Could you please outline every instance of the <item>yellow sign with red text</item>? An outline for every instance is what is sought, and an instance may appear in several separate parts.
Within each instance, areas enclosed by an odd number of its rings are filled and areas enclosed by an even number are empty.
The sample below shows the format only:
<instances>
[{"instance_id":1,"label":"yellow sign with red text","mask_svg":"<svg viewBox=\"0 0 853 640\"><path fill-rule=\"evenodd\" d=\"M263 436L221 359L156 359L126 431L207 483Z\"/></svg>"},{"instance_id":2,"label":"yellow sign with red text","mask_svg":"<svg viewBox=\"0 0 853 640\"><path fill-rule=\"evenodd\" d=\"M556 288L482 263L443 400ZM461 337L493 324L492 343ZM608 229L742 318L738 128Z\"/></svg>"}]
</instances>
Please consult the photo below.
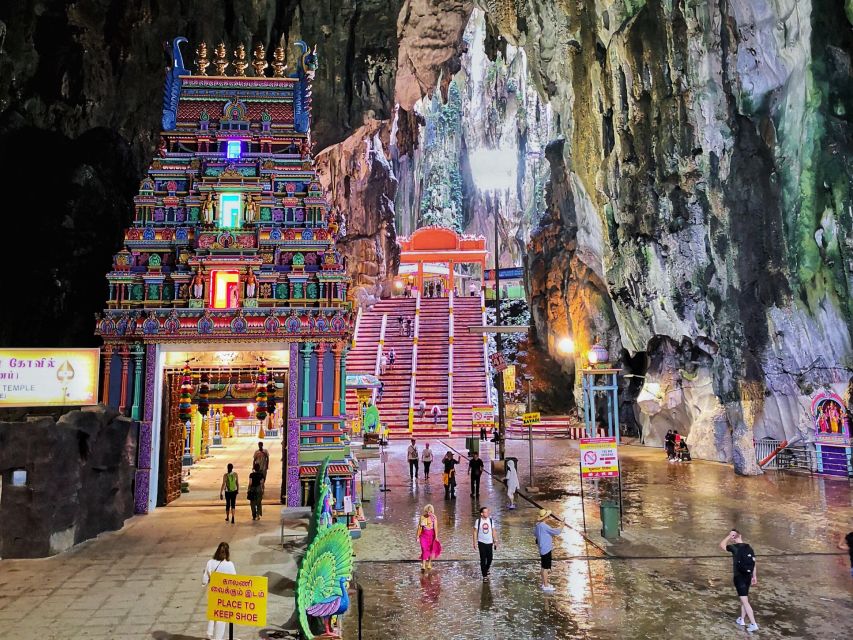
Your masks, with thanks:
<instances>
[{"instance_id":1,"label":"yellow sign with red text","mask_svg":"<svg viewBox=\"0 0 853 640\"><path fill-rule=\"evenodd\" d=\"M97 404L100 355L100 349L0 349L0 407L79 406Z\"/></svg>"},{"instance_id":2,"label":"yellow sign with red text","mask_svg":"<svg viewBox=\"0 0 853 640\"><path fill-rule=\"evenodd\" d=\"M210 577L208 588L207 609L207 619L215 621L251 626L266 626L268 590L268 578L264 576L249 576L214 573Z\"/></svg>"},{"instance_id":3,"label":"yellow sign with red text","mask_svg":"<svg viewBox=\"0 0 853 640\"><path fill-rule=\"evenodd\" d=\"M619 477L618 451L615 437L604 437L600 438L580 438L580 449L581 477L586 478Z\"/></svg>"}]
</instances>

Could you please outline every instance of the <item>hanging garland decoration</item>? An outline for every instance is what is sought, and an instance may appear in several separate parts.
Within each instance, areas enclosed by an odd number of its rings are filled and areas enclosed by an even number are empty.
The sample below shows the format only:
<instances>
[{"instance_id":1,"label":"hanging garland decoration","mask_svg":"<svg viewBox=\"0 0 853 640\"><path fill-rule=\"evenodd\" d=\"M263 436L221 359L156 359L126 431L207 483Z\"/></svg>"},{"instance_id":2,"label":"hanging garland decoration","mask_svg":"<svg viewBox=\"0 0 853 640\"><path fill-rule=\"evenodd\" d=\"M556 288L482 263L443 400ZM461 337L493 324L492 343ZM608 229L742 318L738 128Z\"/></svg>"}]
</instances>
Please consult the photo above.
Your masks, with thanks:
<instances>
[{"instance_id":1,"label":"hanging garland decoration","mask_svg":"<svg viewBox=\"0 0 853 640\"><path fill-rule=\"evenodd\" d=\"M193 394L192 377L192 373L189 364L187 360L182 372L182 379L181 392L179 406L179 416L181 421L185 422L191 419L192 413L192 398Z\"/></svg>"},{"instance_id":2,"label":"hanging garland decoration","mask_svg":"<svg viewBox=\"0 0 853 640\"><path fill-rule=\"evenodd\" d=\"M267 369L265 359L261 359L257 377L256 412L257 419L261 421L265 420L267 416L267 382L268 384Z\"/></svg>"},{"instance_id":3,"label":"hanging garland decoration","mask_svg":"<svg viewBox=\"0 0 853 640\"><path fill-rule=\"evenodd\" d=\"M200 375L200 382L198 392L198 409L202 416L207 416L209 412L210 404L209 406L210 377L209 373L205 372Z\"/></svg>"},{"instance_id":4,"label":"hanging garland decoration","mask_svg":"<svg viewBox=\"0 0 853 640\"><path fill-rule=\"evenodd\" d=\"M272 415L276 412L276 399L275 394L277 386L274 375L270 375L270 379L267 388L267 397L266 401L268 409L268 413Z\"/></svg>"}]
</instances>

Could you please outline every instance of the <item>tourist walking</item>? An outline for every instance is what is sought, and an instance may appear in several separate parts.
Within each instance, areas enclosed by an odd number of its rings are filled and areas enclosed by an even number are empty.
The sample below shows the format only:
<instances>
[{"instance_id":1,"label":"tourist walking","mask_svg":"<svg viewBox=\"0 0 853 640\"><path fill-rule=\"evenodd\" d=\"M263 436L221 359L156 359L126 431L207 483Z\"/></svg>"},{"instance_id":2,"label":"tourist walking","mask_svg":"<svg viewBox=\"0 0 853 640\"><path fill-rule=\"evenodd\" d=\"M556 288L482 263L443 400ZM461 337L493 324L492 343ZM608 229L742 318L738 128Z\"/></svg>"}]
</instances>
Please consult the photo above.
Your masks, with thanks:
<instances>
[{"instance_id":1,"label":"tourist walking","mask_svg":"<svg viewBox=\"0 0 853 640\"><path fill-rule=\"evenodd\" d=\"M851 567L850 572L852 578L853 576L853 531L851 531L841 537L838 546L839 549L846 550L848 551L850 558L850 563Z\"/></svg>"},{"instance_id":2,"label":"tourist walking","mask_svg":"<svg viewBox=\"0 0 853 640\"><path fill-rule=\"evenodd\" d=\"M552 517L552 510L540 509L535 527L534 535L538 546L540 557L541 579L541 587L544 592L552 592L556 590L549 582L549 576L552 564L553 537L562 534L563 523ZM552 520L559 526L555 527L550 524Z\"/></svg>"},{"instance_id":3,"label":"tourist walking","mask_svg":"<svg viewBox=\"0 0 853 640\"><path fill-rule=\"evenodd\" d=\"M253 522L262 516L262 502L264 490L265 478L265 474L261 469L259 463L253 464L253 471L249 475L249 486L247 492L247 496L250 502Z\"/></svg>"},{"instance_id":4,"label":"tourist walking","mask_svg":"<svg viewBox=\"0 0 853 640\"><path fill-rule=\"evenodd\" d=\"M455 489L456 485L455 472L455 466L461 463L461 457L455 459L451 452L448 450L442 460L443 468L444 466L443 477L443 481L445 493L445 498L455 498Z\"/></svg>"},{"instance_id":5,"label":"tourist walking","mask_svg":"<svg viewBox=\"0 0 853 640\"><path fill-rule=\"evenodd\" d=\"M253 468L255 464L258 466L265 479L269 466L269 453L266 449L265 451L263 442L258 442L258 449L253 456Z\"/></svg>"},{"instance_id":6,"label":"tourist walking","mask_svg":"<svg viewBox=\"0 0 853 640\"><path fill-rule=\"evenodd\" d=\"M377 403L382 401L382 400L384 393L384 381L380 380L379 385L377 389L377 395L376 399Z\"/></svg>"},{"instance_id":7,"label":"tourist walking","mask_svg":"<svg viewBox=\"0 0 853 640\"><path fill-rule=\"evenodd\" d=\"M404 319L402 315L401 315L397 318L399 330L399 335L402 336L404 335Z\"/></svg>"},{"instance_id":8,"label":"tourist walking","mask_svg":"<svg viewBox=\"0 0 853 640\"><path fill-rule=\"evenodd\" d=\"M719 543L720 548L732 554L733 560L734 585L741 604L740 615L736 620L736 624L740 626L746 626L745 617L750 621L746 631L752 632L760 629L755 621L753 610L748 599L750 587L757 584L756 558L752 547L743 541L742 535L733 528L728 535Z\"/></svg>"},{"instance_id":9,"label":"tourist walking","mask_svg":"<svg viewBox=\"0 0 853 640\"><path fill-rule=\"evenodd\" d=\"M440 280L436 282L436 297L442 297L442 292L443 286L441 281Z\"/></svg>"},{"instance_id":10,"label":"tourist walking","mask_svg":"<svg viewBox=\"0 0 853 640\"><path fill-rule=\"evenodd\" d=\"M488 507L483 507L479 511L480 515L475 524L473 536L474 548L479 551L481 573L485 582L489 578L490 570L493 559L493 554L498 546L498 539Z\"/></svg>"},{"instance_id":11,"label":"tourist walking","mask_svg":"<svg viewBox=\"0 0 853 640\"><path fill-rule=\"evenodd\" d=\"M506 477L507 493L510 503L508 509L516 509L515 500L515 493L519 490L520 485L517 473L517 463L515 459L509 458L506 461Z\"/></svg>"},{"instance_id":12,"label":"tourist walking","mask_svg":"<svg viewBox=\"0 0 853 640\"><path fill-rule=\"evenodd\" d=\"M479 457L478 452L474 451L472 454L472 458L469 462L469 471L471 486L471 497L475 497L479 498L480 479L483 471L484 465L483 461Z\"/></svg>"},{"instance_id":13,"label":"tourist walking","mask_svg":"<svg viewBox=\"0 0 853 640\"><path fill-rule=\"evenodd\" d=\"M392 347L389 351L388 357L388 361L391 369L392 367L392 370L394 366L396 361L396 353L394 348Z\"/></svg>"},{"instance_id":14,"label":"tourist walking","mask_svg":"<svg viewBox=\"0 0 853 640\"><path fill-rule=\"evenodd\" d=\"M230 549L227 542L221 542L214 553L213 558L207 561L202 578L202 584L207 588L214 573L236 575L236 569L234 565L230 560ZM227 626L227 622L209 621L208 624L206 637L210 640L224 640Z\"/></svg>"},{"instance_id":15,"label":"tourist walking","mask_svg":"<svg viewBox=\"0 0 853 640\"><path fill-rule=\"evenodd\" d=\"M432 560L439 558L442 548L438 539L437 520L434 513L434 508L430 503L424 506L419 522L417 530L417 538L420 544L421 550L421 571L432 570Z\"/></svg>"},{"instance_id":16,"label":"tourist walking","mask_svg":"<svg viewBox=\"0 0 853 640\"><path fill-rule=\"evenodd\" d=\"M425 399L421 399L418 403L419 416L422 420L425 416L426 411L427 407L427 404Z\"/></svg>"},{"instance_id":17,"label":"tourist walking","mask_svg":"<svg viewBox=\"0 0 853 640\"><path fill-rule=\"evenodd\" d=\"M238 474L233 471L233 464L229 463L227 466L227 471L223 476L220 492L220 501L224 496L226 511L226 523L229 519L233 525L236 509L236 500L239 490L239 481Z\"/></svg>"},{"instance_id":18,"label":"tourist walking","mask_svg":"<svg viewBox=\"0 0 853 640\"><path fill-rule=\"evenodd\" d=\"M437 425L442 412L438 405L433 405L431 411L431 415L434 421L434 425Z\"/></svg>"},{"instance_id":19,"label":"tourist walking","mask_svg":"<svg viewBox=\"0 0 853 640\"><path fill-rule=\"evenodd\" d=\"M409 338L412 334L412 328L413 322L411 318L407 318L405 325L406 323L405 336Z\"/></svg>"},{"instance_id":20,"label":"tourist walking","mask_svg":"<svg viewBox=\"0 0 853 640\"><path fill-rule=\"evenodd\" d=\"M428 481L429 479L429 473L431 464L433 460L433 453L430 447L429 443L425 443L424 449L421 455L421 460L423 465L423 469L425 480Z\"/></svg>"},{"instance_id":21,"label":"tourist walking","mask_svg":"<svg viewBox=\"0 0 853 640\"><path fill-rule=\"evenodd\" d=\"M407 459L409 464L410 480L418 479L418 467L419 457L418 450L416 446L416 439L412 439L407 451Z\"/></svg>"},{"instance_id":22,"label":"tourist walking","mask_svg":"<svg viewBox=\"0 0 853 640\"><path fill-rule=\"evenodd\" d=\"M487 429L485 425L481 425L480 428L480 441L485 441L489 438L488 437Z\"/></svg>"},{"instance_id":23,"label":"tourist walking","mask_svg":"<svg viewBox=\"0 0 853 640\"><path fill-rule=\"evenodd\" d=\"M380 375L385 376L388 365L388 359L387 354L383 353L380 359Z\"/></svg>"}]
</instances>

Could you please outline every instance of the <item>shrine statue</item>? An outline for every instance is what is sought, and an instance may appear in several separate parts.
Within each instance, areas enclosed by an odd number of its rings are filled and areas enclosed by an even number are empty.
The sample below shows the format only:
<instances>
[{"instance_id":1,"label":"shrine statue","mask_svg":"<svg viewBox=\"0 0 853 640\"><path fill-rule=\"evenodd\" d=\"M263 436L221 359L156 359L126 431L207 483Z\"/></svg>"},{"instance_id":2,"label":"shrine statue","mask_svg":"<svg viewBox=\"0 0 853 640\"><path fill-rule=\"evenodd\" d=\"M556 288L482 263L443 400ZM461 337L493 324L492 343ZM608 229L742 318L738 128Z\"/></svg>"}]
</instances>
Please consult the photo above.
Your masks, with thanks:
<instances>
[{"instance_id":1,"label":"shrine statue","mask_svg":"<svg viewBox=\"0 0 853 640\"><path fill-rule=\"evenodd\" d=\"M257 217L257 210L258 204L256 199L251 196L246 196L246 222L254 222Z\"/></svg>"},{"instance_id":2,"label":"shrine statue","mask_svg":"<svg viewBox=\"0 0 853 640\"><path fill-rule=\"evenodd\" d=\"M214 199L212 194L208 194L203 207L203 220L205 224L213 225L215 218L215 204Z\"/></svg>"},{"instance_id":3,"label":"shrine statue","mask_svg":"<svg viewBox=\"0 0 853 640\"><path fill-rule=\"evenodd\" d=\"M201 269L201 267L199 267L195 276L192 283L193 297L196 299L202 299L204 294L204 281Z\"/></svg>"},{"instance_id":4,"label":"shrine statue","mask_svg":"<svg viewBox=\"0 0 853 640\"><path fill-rule=\"evenodd\" d=\"M236 287L229 290L229 302L228 304L229 308L237 308L239 305L239 295Z\"/></svg>"},{"instance_id":5,"label":"shrine statue","mask_svg":"<svg viewBox=\"0 0 853 640\"><path fill-rule=\"evenodd\" d=\"M252 269L249 268L246 278L245 285L246 283L246 298L253 298L255 297L257 281L254 274Z\"/></svg>"},{"instance_id":6,"label":"shrine statue","mask_svg":"<svg viewBox=\"0 0 853 640\"><path fill-rule=\"evenodd\" d=\"M300 153L302 160L306 160L310 158L311 150L311 144L305 139L300 146Z\"/></svg>"}]
</instances>

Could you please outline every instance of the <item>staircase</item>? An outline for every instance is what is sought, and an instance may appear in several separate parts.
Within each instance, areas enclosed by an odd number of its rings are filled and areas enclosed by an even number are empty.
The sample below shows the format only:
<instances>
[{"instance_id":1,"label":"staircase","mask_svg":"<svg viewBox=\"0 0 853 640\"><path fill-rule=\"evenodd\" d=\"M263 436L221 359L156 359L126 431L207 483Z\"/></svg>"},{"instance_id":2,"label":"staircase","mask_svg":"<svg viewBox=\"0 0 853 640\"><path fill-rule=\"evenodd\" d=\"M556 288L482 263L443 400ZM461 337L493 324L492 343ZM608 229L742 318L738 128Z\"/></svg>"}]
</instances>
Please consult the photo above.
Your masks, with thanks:
<instances>
[{"instance_id":1,"label":"staircase","mask_svg":"<svg viewBox=\"0 0 853 640\"><path fill-rule=\"evenodd\" d=\"M453 433L460 435L466 435L471 433L472 406L489 405L484 359L484 334L469 332L469 326L482 326L482 304L480 296L454 297L454 337L453 388Z\"/></svg>"},{"instance_id":2,"label":"staircase","mask_svg":"<svg viewBox=\"0 0 853 640\"><path fill-rule=\"evenodd\" d=\"M409 394L411 374L413 338L400 336L398 317L415 319L415 299L396 298L391 300L382 300L371 308L363 311L355 339L356 347L347 356L347 370L354 373L360 372L373 374L375 370L383 314L388 316L384 340L383 350L387 355L393 347L396 355L395 365L387 370L385 376L380 376L384 386L382 399L377 404L383 424L389 428L391 437L408 436L408 420ZM346 398L347 415L355 415L359 411L355 390L348 390Z\"/></svg>"},{"instance_id":3,"label":"staircase","mask_svg":"<svg viewBox=\"0 0 853 640\"><path fill-rule=\"evenodd\" d=\"M448 382L449 360L449 302L447 298L422 298L421 303L417 366L414 404L416 408L421 399L427 400L427 411L422 419L416 410L414 421L414 437L447 437ZM443 411L436 425L429 412L435 404Z\"/></svg>"}]
</instances>

